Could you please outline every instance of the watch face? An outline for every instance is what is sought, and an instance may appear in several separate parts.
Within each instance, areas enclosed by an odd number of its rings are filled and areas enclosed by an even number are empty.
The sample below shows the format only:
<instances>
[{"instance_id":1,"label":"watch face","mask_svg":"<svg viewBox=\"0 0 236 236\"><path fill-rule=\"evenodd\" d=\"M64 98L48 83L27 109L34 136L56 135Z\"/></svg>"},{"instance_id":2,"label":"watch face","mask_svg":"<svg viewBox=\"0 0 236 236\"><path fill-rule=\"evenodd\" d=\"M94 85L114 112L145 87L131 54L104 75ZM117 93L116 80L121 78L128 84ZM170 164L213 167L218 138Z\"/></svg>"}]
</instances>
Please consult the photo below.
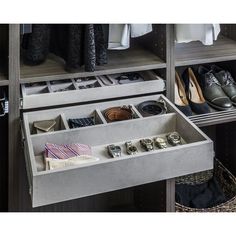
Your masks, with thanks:
<instances>
[{"instance_id":1,"label":"watch face","mask_svg":"<svg viewBox=\"0 0 236 236\"><path fill-rule=\"evenodd\" d=\"M153 141L150 139L143 139L139 141L141 142L140 143L143 148L147 151L149 151L153 150Z\"/></svg>"},{"instance_id":2,"label":"watch face","mask_svg":"<svg viewBox=\"0 0 236 236\"><path fill-rule=\"evenodd\" d=\"M121 148L118 146L113 145L109 145L108 147L107 145L107 149L110 156L114 158L115 157L120 157L121 155Z\"/></svg>"},{"instance_id":3,"label":"watch face","mask_svg":"<svg viewBox=\"0 0 236 236\"><path fill-rule=\"evenodd\" d=\"M152 144L152 140L150 139L143 139L142 142L147 145L150 144Z\"/></svg>"},{"instance_id":4,"label":"watch face","mask_svg":"<svg viewBox=\"0 0 236 236\"><path fill-rule=\"evenodd\" d=\"M172 145L175 146L179 144L181 144L181 136L176 132L175 132L168 134L167 137L168 142Z\"/></svg>"},{"instance_id":5,"label":"watch face","mask_svg":"<svg viewBox=\"0 0 236 236\"><path fill-rule=\"evenodd\" d=\"M137 148L133 145L131 141L125 143L127 152L128 155L132 155L137 153L138 152Z\"/></svg>"},{"instance_id":6,"label":"watch face","mask_svg":"<svg viewBox=\"0 0 236 236\"><path fill-rule=\"evenodd\" d=\"M127 149L127 153L130 155L131 154L136 154L138 151L136 147L134 146L132 146Z\"/></svg>"},{"instance_id":7,"label":"watch face","mask_svg":"<svg viewBox=\"0 0 236 236\"><path fill-rule=\"evenodd\" d=\"M157 147L161 149L167 148L167 144L165 139L161 138L155 138L154 140Z\"/></svg>"}]
</instances>

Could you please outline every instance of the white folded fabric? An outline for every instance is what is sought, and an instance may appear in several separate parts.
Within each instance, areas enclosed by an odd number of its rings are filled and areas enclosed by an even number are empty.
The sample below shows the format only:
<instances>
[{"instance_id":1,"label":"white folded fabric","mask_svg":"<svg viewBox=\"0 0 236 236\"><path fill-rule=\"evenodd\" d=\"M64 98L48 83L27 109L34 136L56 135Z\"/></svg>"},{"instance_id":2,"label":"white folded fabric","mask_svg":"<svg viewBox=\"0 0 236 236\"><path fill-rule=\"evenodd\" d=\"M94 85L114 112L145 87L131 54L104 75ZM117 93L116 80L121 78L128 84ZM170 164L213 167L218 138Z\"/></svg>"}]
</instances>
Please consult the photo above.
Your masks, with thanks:
<instances>
[{"instance_id":1,"label":"white folded fabric","mask_svg":"<svg viewBox=\"0 0 236 236\"><path fill-rule=\"evenodd\" d=\"M57 159L45 157L45 164L46 170L50 170L62 168L70 166L72 166L84 164L98 161L100 159L95 157L86 155L80 155L82 156L77 156L71 157L67 159Z\"/></svg>"}]
</instances>

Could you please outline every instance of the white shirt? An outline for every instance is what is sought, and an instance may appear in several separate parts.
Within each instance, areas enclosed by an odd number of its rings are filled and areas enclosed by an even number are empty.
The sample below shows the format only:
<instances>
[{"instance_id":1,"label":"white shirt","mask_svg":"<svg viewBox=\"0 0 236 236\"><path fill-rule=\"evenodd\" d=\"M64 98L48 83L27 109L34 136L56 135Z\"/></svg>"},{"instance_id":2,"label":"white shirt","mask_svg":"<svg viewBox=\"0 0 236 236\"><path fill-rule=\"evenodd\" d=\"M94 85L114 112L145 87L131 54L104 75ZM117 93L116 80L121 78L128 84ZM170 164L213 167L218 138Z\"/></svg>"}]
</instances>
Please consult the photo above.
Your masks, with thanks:
<instances>
[{"instance_id":1,"label":"white shirt","mask_svg":"<svg viewBox=\"0 0 236 236\"><path fill-rule=\"evenodd\" d=\"M130 47L130 37L135 38L135 37L139 37L148 33L152 31L152 25L150 24L109 24L109 28L108 45L108 49L113 50L121 50L126 49Z\"/></svg>"},{"instance_id":2,"label":"white shirt","mask_svg":"<svg viewBox=\"0 0 236 236\"><path fill-rule=\"evenodd\" d=\"M193 41L200 41L205 45L212 45L217 38L219 34L220 30L220 25L218 24L176 24L175 26L175 30L176 42L179 43L187 43Z\"/></svg>"}]
</instances>

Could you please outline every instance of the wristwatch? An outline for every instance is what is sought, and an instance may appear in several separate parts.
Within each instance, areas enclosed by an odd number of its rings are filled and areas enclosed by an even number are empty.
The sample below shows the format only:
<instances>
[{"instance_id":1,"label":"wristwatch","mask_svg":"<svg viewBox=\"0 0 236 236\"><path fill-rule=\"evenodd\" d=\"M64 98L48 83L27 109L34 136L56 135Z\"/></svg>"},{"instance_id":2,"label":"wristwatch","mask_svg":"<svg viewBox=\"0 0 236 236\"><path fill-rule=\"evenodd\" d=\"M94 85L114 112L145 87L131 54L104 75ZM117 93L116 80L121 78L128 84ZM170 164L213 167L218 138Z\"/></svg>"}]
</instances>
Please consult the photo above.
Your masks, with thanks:
<instances>
[{"instance_id":1,"label":"wristwatch","mask_svg":"<svg viewBox=\"0 0 236 236\"><path fill-rule=\"evenodd\" d=\"M150 151L154 149L153 141L152 140L147 138L148 139L141 139L140 142L141 146L147 151Z\"/></svg>"},{"instance_id":2,"label":"wristwatch","mask_svg":"<svg viewBox=\"0 0 236 236\"><path fill-rule=\"evenodd\" d=\"M113 144L107 146L108 153L112 158L116 158L121 156L121 150L120 146L116 146Z\"/></svg>"},{"instance_id":3,"label":"wristwatch","mask_svg":"<svg viewBox=\"0 0 236 236\"><path fill-rule=\"evenodd\" d=\"M177 133L179 132L173 132L171 133L170 133L166 136L168 141L172 146L181 145L181 136Z\"/></svg>"},{"instance_id":4,"label":"wristwatch","mask_svg":"<svg viewBox=\"0 0 236 236\"><path fill-rule=\"evenodd\" d=\"M164 138L156 137L158 138L154 138L154 142L157 147L161 149L167 148L167 144L165 139Z\"/></svg>"},{"instance_id":5,"label":"wristwatch","mask_svg":"<svg viewBox=\"0 0 236 236\"><path fill-rule=\"evenodd\" d=\"M129 155L133 155L138 153L137 147L133 145L131 141L129 141L125 143L126 147L127 154Z\"/></svg>"}]
</instances>

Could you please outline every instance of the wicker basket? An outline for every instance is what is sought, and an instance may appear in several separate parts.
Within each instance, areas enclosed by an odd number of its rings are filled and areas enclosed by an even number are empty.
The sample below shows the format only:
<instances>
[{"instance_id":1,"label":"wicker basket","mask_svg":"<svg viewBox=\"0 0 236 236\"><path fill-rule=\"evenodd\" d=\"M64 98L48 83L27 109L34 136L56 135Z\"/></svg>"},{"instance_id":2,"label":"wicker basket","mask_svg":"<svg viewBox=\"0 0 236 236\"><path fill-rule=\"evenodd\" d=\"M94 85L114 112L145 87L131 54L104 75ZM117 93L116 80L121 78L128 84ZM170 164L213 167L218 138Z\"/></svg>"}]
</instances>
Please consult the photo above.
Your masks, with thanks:
<instances>
[{"instance_id":1,"label":"wicker basket","mask_svg":"<svg viewBox=\"0 0 236 236\"><path fill-rule=\"evenodd\" d=\"M201 172L177 178L176 179L176 184L192 184L190 185L200 184L208 181L213 175L215 176L225 195L229 200L226 202L216 206L209 208L205 208L201 209L197 208L193 208L187 207L176 202L175 205L176 212L236 212L236 179L216 158L215 163L215 167L213 172L213 170Z\"/></svg>"}]
</instances>

